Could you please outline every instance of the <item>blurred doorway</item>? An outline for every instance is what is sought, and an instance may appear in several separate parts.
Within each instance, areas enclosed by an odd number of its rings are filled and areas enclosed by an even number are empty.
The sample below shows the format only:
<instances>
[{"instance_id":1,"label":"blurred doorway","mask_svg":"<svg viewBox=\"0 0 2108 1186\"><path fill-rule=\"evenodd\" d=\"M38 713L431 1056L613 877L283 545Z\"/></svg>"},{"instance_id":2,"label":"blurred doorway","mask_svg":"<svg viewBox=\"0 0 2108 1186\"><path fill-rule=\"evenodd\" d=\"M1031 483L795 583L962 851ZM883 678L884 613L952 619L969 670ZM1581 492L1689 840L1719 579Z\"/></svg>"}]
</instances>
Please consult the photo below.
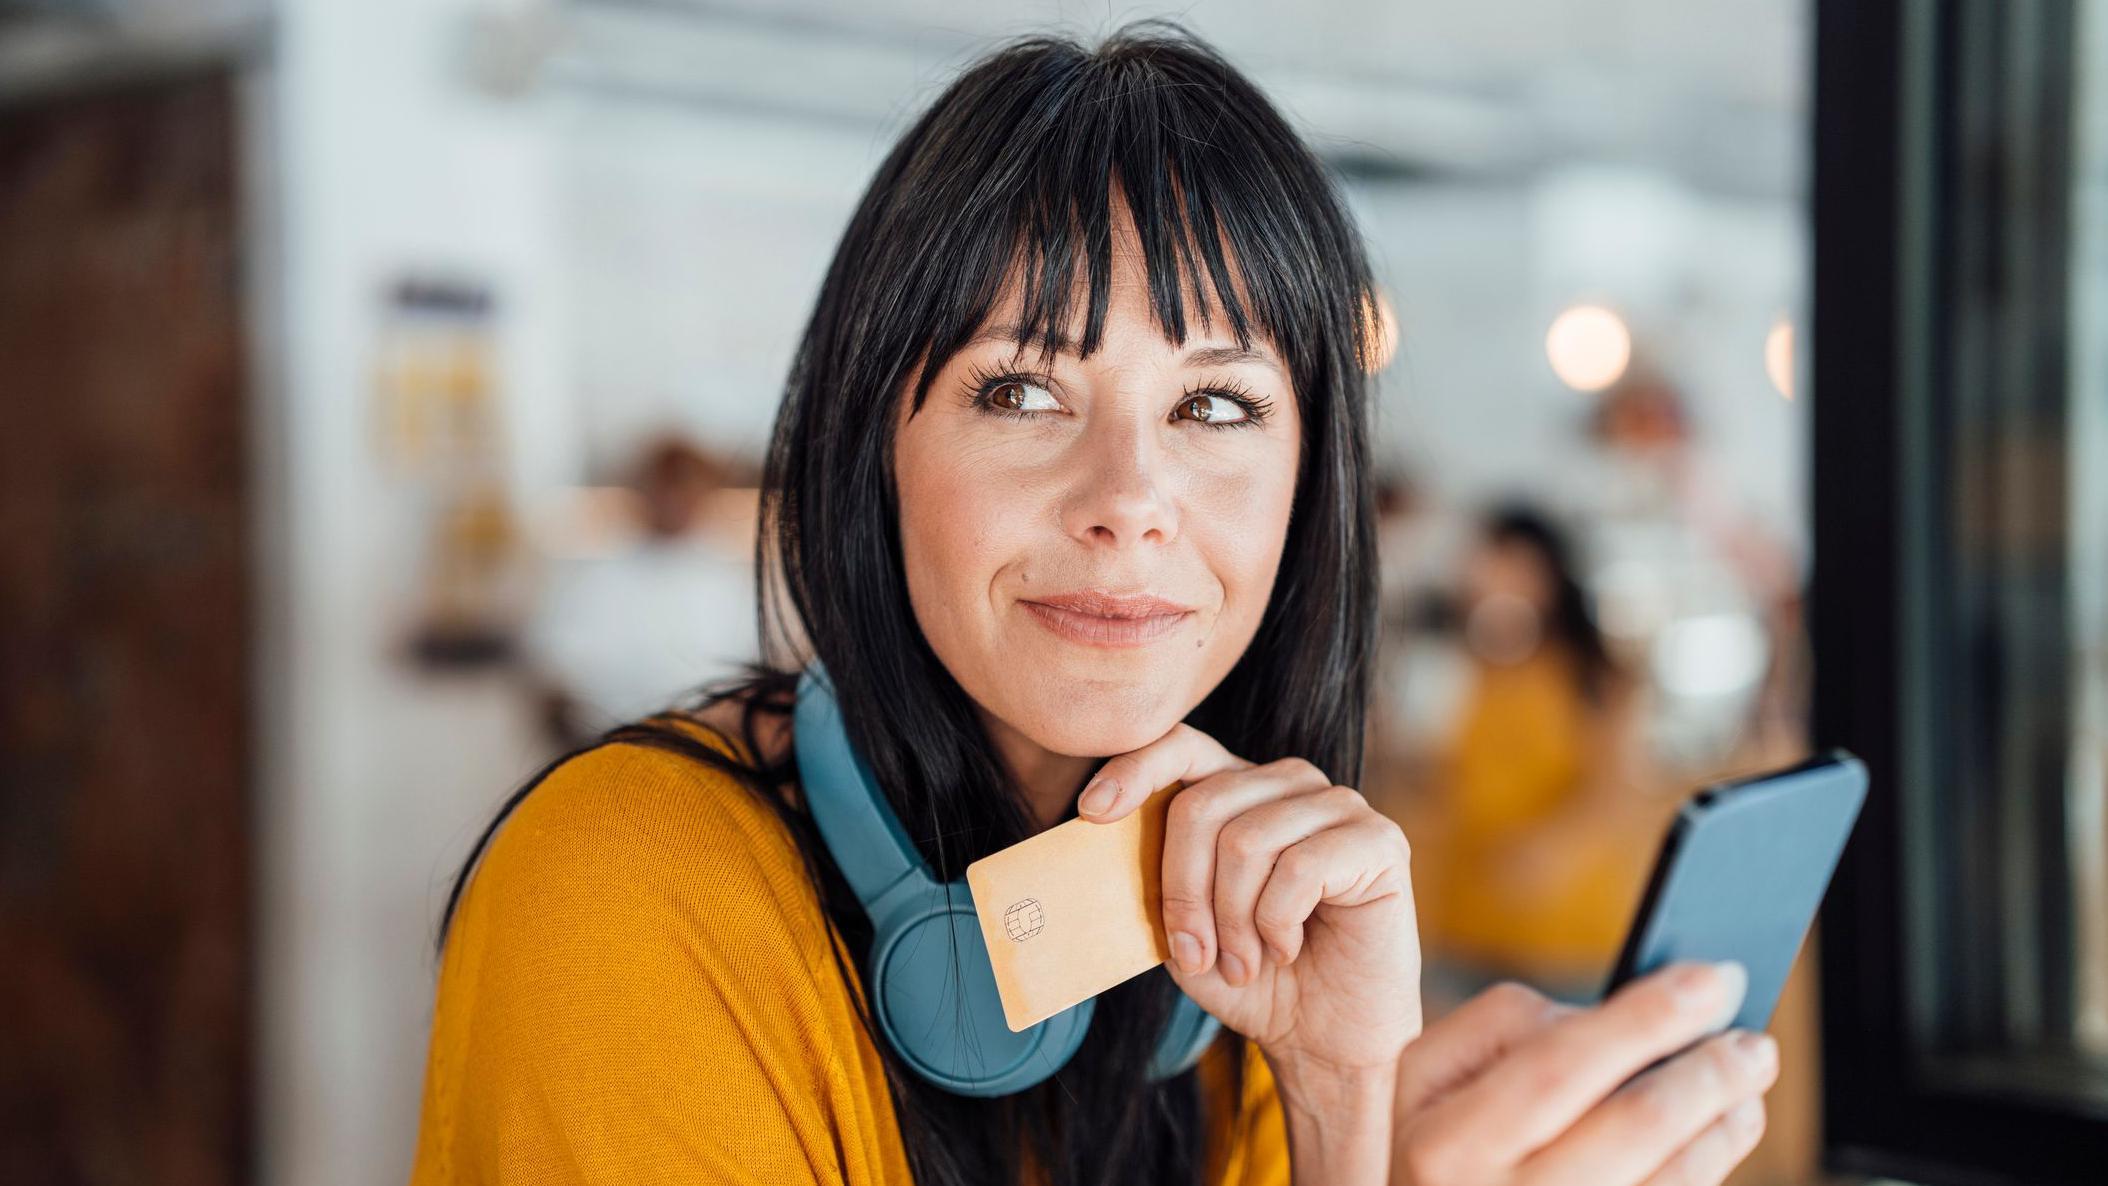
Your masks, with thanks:
<instances>
[{"instance_id":1,"label":"blurred doorway","mask_svg":"<svg viewBox=\"0 0 2108 1186\"><path fill-rule=\"evenodd\" d=\"M251 947L249 786L251 625L246 359L240 316L234 81L217 70L0 104L0 504L0 853L0 1138L0 1181L225 1183L249 1178Z\"/></svg>"}]
</instances>

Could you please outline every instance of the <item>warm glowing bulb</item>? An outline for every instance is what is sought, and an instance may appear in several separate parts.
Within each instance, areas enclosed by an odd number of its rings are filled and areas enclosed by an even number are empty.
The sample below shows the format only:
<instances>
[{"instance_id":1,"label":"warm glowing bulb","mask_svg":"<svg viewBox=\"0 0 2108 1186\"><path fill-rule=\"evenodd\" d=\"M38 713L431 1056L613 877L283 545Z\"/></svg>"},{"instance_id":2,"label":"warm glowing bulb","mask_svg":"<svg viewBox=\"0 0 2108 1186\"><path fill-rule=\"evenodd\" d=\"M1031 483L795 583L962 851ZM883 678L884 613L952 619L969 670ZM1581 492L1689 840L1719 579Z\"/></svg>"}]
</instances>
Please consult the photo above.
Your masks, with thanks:
<instances>
[{"instance_id":1,"label":"warm glowing bulb","mask_svg":"<svg viewBox=\"0 0 2108 1186\"><path fill-rule=\"evenodd\" d=\"M1394 358L1398 342L1398 329L1393 310L1387 295L1380 289L1375 292L1373 313L1369 313L1365 301L1365 314L1373 318L1369 346L1369 354L1362 359L1363 369L1372 374L1386 368Z\"/></svg>"},{"instance_id":2,"label":"warm glowing bulb","mask_svg":"<svg viewBox=\"0 0 2108 1186\"><path fill-rule=\"evenodd\" d=\"M1773 325L1767 335L1764 346L1764 363L1766 372L1772 384L1785 399L1794 399L1795 345L1794 329L1790 320L1782 315Z\"/></svg>"},{"instance_id":3,"label":"warm glowing bulb","mask_svg":"<svg viewBox=\"0 0 2108 1186\"><path fill-rule=\"evenodd\" d=\"M1631 356L1631 336L1623 320L1609 309L1592 305L1577 305L1562 312L1552 323L1546 337L1546 353L1552 369L1562 382L1577 391L1592 392L1608 387L1624 373Z\"/></svg>"}]
</instances>

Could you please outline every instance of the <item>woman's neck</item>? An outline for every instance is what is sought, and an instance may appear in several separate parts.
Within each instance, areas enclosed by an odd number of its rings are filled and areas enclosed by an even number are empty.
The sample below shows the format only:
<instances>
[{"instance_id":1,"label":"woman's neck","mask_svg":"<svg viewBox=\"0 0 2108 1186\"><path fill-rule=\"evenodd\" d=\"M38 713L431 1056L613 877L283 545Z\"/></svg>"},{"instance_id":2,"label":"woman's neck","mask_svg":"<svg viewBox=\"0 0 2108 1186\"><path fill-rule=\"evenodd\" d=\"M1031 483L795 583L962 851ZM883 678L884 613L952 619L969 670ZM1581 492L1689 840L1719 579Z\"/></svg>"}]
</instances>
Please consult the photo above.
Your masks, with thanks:
<instances>
[{"instance_id":1,"label":"woman's neck","mask_svg":"<svg viewBox=\"0 0 2108 1186\"><path fill-rule=\"evenodd\" d=\"M1090 775L1103 763L1101 758L1060 754L1050 751L984 710L979 711L984 727L997 748L999 758L1020 784L1037 832L1058 823L1067 813Z\"/></svg>"},{"instance_id":2,"label":"woman's neck","mask_svg":"<svg viewBox=\"0 0 2108 1186\"><path fill-rule=\"evenodd\" d=\"M1087 779L1102 763L1104 759L1064 755L1049 751L985 711L976 708L985 730L996 744L1001 762L1019 779L1037 832L1058 823L1068 812ZM781 762L791 751L791 716L764 712L755 715L761 749L767 763ZM694 718L728 738L741 738L742 702L738 697L728 697L695 714ZM787 799L795 796L795 787L785 786Z\"/></svg>"}]
</instances>

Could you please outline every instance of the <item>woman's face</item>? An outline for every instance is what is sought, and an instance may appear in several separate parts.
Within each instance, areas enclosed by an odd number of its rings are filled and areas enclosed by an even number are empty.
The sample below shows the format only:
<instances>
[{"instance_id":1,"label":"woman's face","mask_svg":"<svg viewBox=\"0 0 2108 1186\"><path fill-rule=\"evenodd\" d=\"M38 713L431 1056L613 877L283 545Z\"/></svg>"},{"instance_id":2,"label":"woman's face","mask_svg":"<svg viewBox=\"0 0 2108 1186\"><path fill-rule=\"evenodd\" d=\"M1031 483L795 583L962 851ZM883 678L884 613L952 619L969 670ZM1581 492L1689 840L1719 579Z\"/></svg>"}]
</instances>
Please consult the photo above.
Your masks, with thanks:
<instances>
[{"instance_id":1,"label":"woman's face","mask_svg":"<svg viewBox=\"0 0 2108 1186\"><path fill-rule=\"evenodd\" d=\"M1062 352L1042 360L1036 342L1022 353L1002 327L1018 320L1015 288L998 302L978 339L944 364L919 412L899 399L895 462L906 576L914 613L936 654L981 709L991 731L1011 730L1055 755L1104 756L1135 749L1167 733L1222 680L1251 642L1271 594L1296 486L1302 422L1285 363L1272 344L1255 335L1250 354L1240 352L1218 307L1203 330L1188 288L1188 341L1174 346L1151 316L1147 284L1130 219L1116 204L1110 303L1101 347L1086 360L1074 353L1081 311ZM1157 598L1174 608L1089 603L1090 594ZM1082 594L1068 609L1047 603Z\"/></svg>"},{"instance_id":2,"label":"woman's face","mask_svg":"<svg viewBox=\"0 0 2108 1186\"><path fill-rule=\"evenodd\" d=\"M1533 546L1512 540L1486 540L1477 545L1464 567L1465 638L1475 654L1495 664L1508 665L1522 662L1536 652L1557 597L1556 577L1543 552Z\"/></svg>"}]
</instances>

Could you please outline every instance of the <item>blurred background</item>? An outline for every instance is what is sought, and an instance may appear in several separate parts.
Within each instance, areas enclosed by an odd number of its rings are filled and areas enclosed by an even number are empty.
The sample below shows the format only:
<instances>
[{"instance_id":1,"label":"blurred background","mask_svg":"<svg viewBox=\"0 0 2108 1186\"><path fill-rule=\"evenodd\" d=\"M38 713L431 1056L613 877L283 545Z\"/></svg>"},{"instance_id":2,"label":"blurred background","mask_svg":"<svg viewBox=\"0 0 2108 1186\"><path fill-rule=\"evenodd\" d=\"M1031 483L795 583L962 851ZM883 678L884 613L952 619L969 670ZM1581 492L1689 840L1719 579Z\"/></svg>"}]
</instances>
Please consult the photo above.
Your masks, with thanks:
<instances>
[{"instance_id":1,"label":"blurred background","mask_svg":"<svg viewBox=\"0 0 2108 1186\"><path fill-rule=\"evenodd\" d=\"M433 932L453 872L504 796L556 752L755 656L752 551L758 459L793 344L849 211L891 139L961 66L1002 36L1044 28L1089 35L1142 15L1174 15L1222 48L1285 108L1336 172L1372 246L1387 332L1377 380L1385 630L1365 792L1412 836L1431 1016L1504 977L1577 1001L1599 992L1669 817L1703 784L1796 761L1811 750L1812 389L1817 12L1787 0L1342 0L1301 6L1210 0L1164 9L941 0L0 0L0 740L0 1181L365 1183L403 1179L413 1147L435 970ZM1992 474L2051 474L2041 502L1988 501L1973 539L2050 541L2055 631L2040 670L2006 655L2003 688L2054 676L2052 704L2011 728L2055 734L2063 964L2004 963L2006 990L2060 973L2062 1009L2026 1035L2092 1084L2073 1100L2108 1117L2108 876L2102 859L2108 704L2108 381L2099 328L2108 294L2108 104L2101 4L2020 4L2038 17L1999 45L2062 47L2042 86L2063 102L2050 281L2065 283L2052 392L2057 458ZM1773 1023L1785 1055L1765 1140L1736 1183L1825 1180L1817 927ZM1903 74L1906 10L1870 3L1868 87ZM1986 6L1952 0L1925 36L1954 43ZM2029 824L1982 879L2032 861ZM2048 610L1998 603L2038 627Z\"/></svg>"}]
</instances>

